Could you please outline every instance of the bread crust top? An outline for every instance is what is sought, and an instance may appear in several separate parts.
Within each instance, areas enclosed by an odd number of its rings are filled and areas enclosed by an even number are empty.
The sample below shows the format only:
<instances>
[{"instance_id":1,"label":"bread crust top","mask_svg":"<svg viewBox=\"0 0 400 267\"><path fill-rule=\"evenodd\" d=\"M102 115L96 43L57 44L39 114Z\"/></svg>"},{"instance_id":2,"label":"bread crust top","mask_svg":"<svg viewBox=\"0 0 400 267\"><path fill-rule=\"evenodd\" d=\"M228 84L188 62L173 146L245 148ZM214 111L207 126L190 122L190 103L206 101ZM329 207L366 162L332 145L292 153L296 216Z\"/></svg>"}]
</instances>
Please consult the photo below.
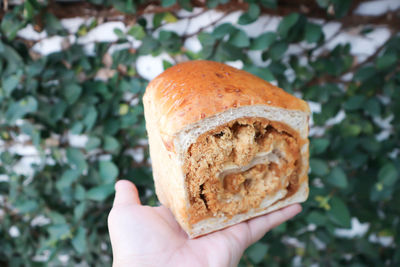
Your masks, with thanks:
<instances>
[{"instance_id":1,"label":"bread crust top","mask_svg":"<svg viewBox=\"0 0 400 267\"><path fill-rule=\"evenodd\" d=\"M144 104L150 106L159 127L162 138L168 150L174 150L172 141L175 134L188 125L232 108L253 105L263 105L282 108L290 110L297 110L309 113L310 109L306 102L294 96L256 76L249 73L218 62L202 60L197 60L178 64L166 70L150 82L144 95Z\"/></svg>"}]
</instances>

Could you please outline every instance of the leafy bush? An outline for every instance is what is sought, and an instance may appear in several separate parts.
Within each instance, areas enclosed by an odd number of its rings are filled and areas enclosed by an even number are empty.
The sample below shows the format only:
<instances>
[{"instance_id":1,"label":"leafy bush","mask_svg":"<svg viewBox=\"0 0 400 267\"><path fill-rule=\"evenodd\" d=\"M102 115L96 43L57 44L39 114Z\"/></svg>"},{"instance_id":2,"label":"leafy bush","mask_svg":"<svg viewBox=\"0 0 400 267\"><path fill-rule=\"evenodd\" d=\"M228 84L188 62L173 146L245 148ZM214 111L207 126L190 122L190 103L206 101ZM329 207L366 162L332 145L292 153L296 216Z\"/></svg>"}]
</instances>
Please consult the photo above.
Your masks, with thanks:
<instances>
[{"instance_id":1,"label":"leafy bush","mask_svg":"<svg viewBox=\"0 0 400 267\"><path fill-rule=\"evenodd\" d=\"M301 7L285 16L274 31L264 32L258 36L249 36L242 26L258 22L262 13L281 9L276 1L248 1L248 9L238 18L238 23L223 23L214 28L215 22L193 34L182 34L160 29L183 18L176 3L191 11L191 1L182 0L162 1L154 16L145 16L146 1L112 1L91 0L90 8L98 10L100 6L108 12L126 11L127 24L136 21L126 31L116 30L118 41L94 43L93 53L88 53L84 45L77 42L63 43L63 50L41 57L32 48L33 42L17 37L18 31L30 23L37 29L45 29L49 36L65 36L70 35L60 22L58 10L46 5L47 1L28 0L2 13L0 51L0 219L0 266L51 266L83 264L93 266L110 265L111 251L106 222L112 203L114 181L118 179L130 179L138 186L143 204L157 205L149 163L141 98L148 81L138 74L136 62L142 55L167 53L176 61L164 60L165 69L178 61L202 58L225 62L241 60L244 69L278 85L291 93L296 92L322 109L313 114L310 163L310 196L298 218L276 228L247 250L240 265L278 266L319 264L323 266L394 266L400 264L400 195L399 184L400 158L400 34L392 29L390 39L362 63L357 62L349 44L338 44L332 50L326 47L328 40L320 23L308 18ZM313 3L327 19L342 21L341 31L355 25L346 23L351 6L350 1L333 0L317 1ZM352 217L370 225L366 233L352 237L342 237L336 228L351 228ZM83 37L105 18L98 18L80 26L74 37ZM185 41L194 36L201 42L201 51L195 52L184 48ZM142 41L138 48L109 49L133 39ZM368 36L373 26L359 26L359 34ZM210 9L228 1L217 0L206 3ZM297 54L290 51L293 46L302 48ZM388 246L378 241L383 238L390 240ZM84 145L76 143L76 138L86 140ZM227 13L232 11L228 4L223 11ZM26 167L32 163L32 170Z\"/></svg>"}]
</instances>

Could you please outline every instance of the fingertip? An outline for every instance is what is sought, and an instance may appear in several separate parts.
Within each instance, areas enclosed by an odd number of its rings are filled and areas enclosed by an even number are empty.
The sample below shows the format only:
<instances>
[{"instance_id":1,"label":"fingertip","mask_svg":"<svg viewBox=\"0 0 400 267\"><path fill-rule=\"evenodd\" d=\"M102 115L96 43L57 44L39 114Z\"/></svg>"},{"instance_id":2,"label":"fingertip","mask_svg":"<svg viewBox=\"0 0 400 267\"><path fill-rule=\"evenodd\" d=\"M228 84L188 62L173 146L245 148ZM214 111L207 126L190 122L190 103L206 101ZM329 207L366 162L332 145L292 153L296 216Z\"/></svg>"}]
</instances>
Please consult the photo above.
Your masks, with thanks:
<instances>
[{"instance_id":1,"label":"fingertip","mask_svg":"<svg viewBox=\"0 0 400 267\"><path fill-rule=\"evenodd\" d=\"M120 180L116 182L115 186L115 190L116 192L114 202L114 206L119 205L140 204L140 200L137 188L136 187L133 183L127 180Z\"/></svg>"},{"instance_id":2,"label":"fingertip","mask_svg":"<svg viewBox=\"0 0 400 267\"><path fill-rule=\"evenodd\" d=\"M284 208L285 209L287 213L292 214L290 215L294 216L298 214L302 211L302 206L300 204L296 203L296 204L291 205Z\"/></svg>"},{"instance_id":3,"label":"fingertip","mask_svg":"<svg viewBox=\"0 0 400 267\"><path fill-rule=\"evenodd\" d=\"M128 180L118 180L115 184L115 190L117 191L122 188L125 188L130 187L137 191L137 189L135 185L131 182Z\"/></svg>"}]
</instances>

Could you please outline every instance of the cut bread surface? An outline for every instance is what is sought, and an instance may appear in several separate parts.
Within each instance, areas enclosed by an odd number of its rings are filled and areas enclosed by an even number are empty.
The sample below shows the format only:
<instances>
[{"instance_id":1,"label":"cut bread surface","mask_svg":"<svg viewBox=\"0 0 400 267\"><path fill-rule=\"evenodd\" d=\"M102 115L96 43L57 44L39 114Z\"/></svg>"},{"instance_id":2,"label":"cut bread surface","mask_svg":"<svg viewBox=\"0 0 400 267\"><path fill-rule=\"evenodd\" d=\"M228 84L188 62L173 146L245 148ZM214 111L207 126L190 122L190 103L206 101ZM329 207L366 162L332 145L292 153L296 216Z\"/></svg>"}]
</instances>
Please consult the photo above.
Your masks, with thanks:
<instances>
[{"instance_id":1,"label":"cut bread surface","mask_svg":"<svg viewBox=\"0 0 400 267\"><path fill-rule=\"evenodd\" d=\"M240 118L219 127L200 136L195 143L190 146L187 152L183 168L189 195L190 207L189 211L190 223L195 223L205 218L213 216L222 216L231 217L236 214L244 213L251 209L258 208L265 198L273 199L279 190L283 197L297 189L298 183L298 167L301 163L300 150L296 138L277 122L273 123L263 118Z\"/></svg>"}]
</instances>

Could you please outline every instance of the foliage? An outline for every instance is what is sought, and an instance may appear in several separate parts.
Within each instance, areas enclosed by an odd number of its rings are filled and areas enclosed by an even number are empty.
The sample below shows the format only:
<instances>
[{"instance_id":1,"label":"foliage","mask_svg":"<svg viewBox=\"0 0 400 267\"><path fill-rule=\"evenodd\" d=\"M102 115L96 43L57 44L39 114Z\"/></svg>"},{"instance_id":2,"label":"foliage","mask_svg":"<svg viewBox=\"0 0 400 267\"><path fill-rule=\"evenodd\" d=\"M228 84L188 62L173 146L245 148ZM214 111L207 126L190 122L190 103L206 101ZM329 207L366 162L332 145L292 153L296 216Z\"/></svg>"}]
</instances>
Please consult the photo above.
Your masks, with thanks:
<instances>
[{"instance_id":1,"label":"foliage","mask_svg":"<svg viewBox=\"0 0 400 267\"><path fill-rule=\"evenodd\" d=\"M138 186L143 204L157 205L149 165L141 97L148 82L137 73L135 63L140 56L150 54L156 56L165 51L175 59L208 59L223 62L241 60L245 69L266 80L273 81L289 92L301 93L304 99L321 104L321 112L313 114L314 128L321 131L311 137L310 171L310 198L303 206L303 212L294 220L279 226L247 250L241 262L241 266L285 266L293 264L296 256L302 257L302 266L317 263L323 266L379 266L400 265L400 228L399 224L400 204L400 160L398 156L400 144L400 37L397 33L374 55L361 64L356 63L349 44L340 44L330 51L324 49L326 38L320 25L299 12L285 16L276 30L251 38L240 26L257 22L263 8L277 8L277 0L249 1L249 8L238 20L238 24L224 23L213 29L201 29L197 36L202 46L201 52L194 52L183 48L184 41L190 37L161 29L163 25L177 21L178 17L173 11L154 14L149 28L149 20L134 13L144 1L112 1L114 8L134 15L138 22L125 32L116 31L120 39L114 43L94 43L94 54L87 54L82 44L73 43L56 53L39 58L31 52L29 44L16 36L18 31L29 23L37 23L38 15L43 18L45 30L51 35L68 35L56 16L46 11L46 1L28 0L14 7L4 15L1 22L0 61L0 195L1 220L0 233L0 266L59 266L67 254L70 265L110 265L111 251L106 223L108 212L111 208L114 182L118 179L130 179ZM350 228L352 216L370 224L367 234L345 239L334 233L336 228ZM21 174L21 161L31 156L22 156L14 150L18 146L35 146L38 154L31 174ZM349 1L333 0L317 0L319 7L328 10L333 6L335 17L343 17L349 9ZM125 42L132 37L142 42L138 49L125 48L110 54L110 46ZM393 244L387 247L370 241L369 235L394 238ZM177 4L191 11L190 1L181 0L173 1L161 1L162 8ZM70 137L76 135L89 138L83 147L74 145ZM265 65L256 65L248 52L260 53ZM300 55L289 54L290 46L302 43L303 51ZM75 37L85 36L97 22L92 25L81 26ZM113 75L108 79L96 79L98 72L105 69ZM132 151L144 151L144 159L132 159ZM335 124L330 120L342 111L346 117ZM227 1L216 0L207 2L209 9ZM91 0L96 5L111 6L111 1ZM302 245L294 245L286 240L294 236ZM376 138L387 130L388 138ZM164 68L171 66L172 62L164 61ZM389 126L382 125L383 120L390 121ZM350 80L343 77L354 74ZM30 137L21 140L21 135Z\"/></svg>"}]
</instances>

